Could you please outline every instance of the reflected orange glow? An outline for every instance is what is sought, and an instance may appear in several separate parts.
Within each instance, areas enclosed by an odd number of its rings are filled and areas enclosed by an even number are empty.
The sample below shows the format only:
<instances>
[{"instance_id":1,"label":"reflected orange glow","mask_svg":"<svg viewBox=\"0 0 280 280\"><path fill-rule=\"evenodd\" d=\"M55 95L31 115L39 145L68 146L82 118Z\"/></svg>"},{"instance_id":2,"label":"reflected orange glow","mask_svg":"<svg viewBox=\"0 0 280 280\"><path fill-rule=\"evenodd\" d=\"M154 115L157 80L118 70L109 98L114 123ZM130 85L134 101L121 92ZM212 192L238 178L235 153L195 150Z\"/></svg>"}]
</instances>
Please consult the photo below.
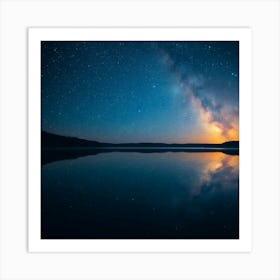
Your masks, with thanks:
<instances>
[{"instance_id":1,"label":"reflected orange glow","mask_svg":"<svg viewBox=\"0 0 280 280\"><path fill-rule=\"evenodd\" d=\"M193 153L189 152L184 153L169 153L169 157L175 157L178 159L185 161L187 167L191 163L196 163L196 167L200 167L200 175L196 183L192 189L189 189L189 191L194 197L200 194L204 186L213 179L213 175L221 174L225 174L225 170L228 175L228 179L238 176L239 170L239 156L228 155L224 153L220 152L195 152ZM229 184L226 183L227 177L224 177L225 183L221 186L226 189ZM185 185L188 187L188 184Z\"/></svg>"},{"instance_id":2,"label":"reflected orange glow","mask_svg":"<svg viewBox=\"0 0 280 280\"><path fill-rule=\"evenodd\" d=\"M179 157L184 160L189 162L190 161L198 162L199 164L203 165L203 170L210 170L214 171L223 166L223 162L225 162L232 167L238 167L239 160L239 156L236 156L228 155L222 152L187 152L186 153L182 152L183 153L169 153L170 158L172 156L177 158Z\"/></svg>"}]
</instances>

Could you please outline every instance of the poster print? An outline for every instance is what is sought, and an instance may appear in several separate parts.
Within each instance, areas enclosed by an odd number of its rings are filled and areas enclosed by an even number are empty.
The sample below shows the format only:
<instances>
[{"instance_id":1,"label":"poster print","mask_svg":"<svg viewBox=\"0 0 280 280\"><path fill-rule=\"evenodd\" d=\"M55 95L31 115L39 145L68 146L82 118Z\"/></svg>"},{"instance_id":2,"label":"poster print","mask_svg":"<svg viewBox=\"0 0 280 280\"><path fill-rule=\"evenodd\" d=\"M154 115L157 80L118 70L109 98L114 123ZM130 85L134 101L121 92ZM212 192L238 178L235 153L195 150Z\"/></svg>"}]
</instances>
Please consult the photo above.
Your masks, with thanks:
<instances>
[{"instance_id":1,"label":"poster print","mask_svg":"<svg viewBox=\"0 0 280 280\"><path fill-rule=\"evenodd\" d=\"M51 40L40 40L41 127L40 134L41 175L40 240L214 240L240 240L240 178L239 174L240 102L240 42L235 40Z\"/></svg>"}]
</instances>

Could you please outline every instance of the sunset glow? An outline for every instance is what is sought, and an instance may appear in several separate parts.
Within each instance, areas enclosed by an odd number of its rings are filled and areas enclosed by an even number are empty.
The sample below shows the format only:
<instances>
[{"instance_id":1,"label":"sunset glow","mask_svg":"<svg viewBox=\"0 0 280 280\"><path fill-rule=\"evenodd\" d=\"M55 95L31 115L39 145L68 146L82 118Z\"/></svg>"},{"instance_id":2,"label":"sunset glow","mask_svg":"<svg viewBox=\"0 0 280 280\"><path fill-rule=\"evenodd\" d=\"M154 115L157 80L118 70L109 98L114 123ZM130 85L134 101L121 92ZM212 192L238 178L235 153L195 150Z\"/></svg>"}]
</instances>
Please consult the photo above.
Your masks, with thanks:
<instances>
[{"instance_id":1,"label":"sunset glow","mask_svg":"<svg viewBox=\"0 0 280 280\"><path fill-rule=\"evenodd\" d=\"M239 94L238 90L239 74L239 47L238 42L180 42L42 42L42 129L57 134L110 143L139 142L194 143L221 143L226 141L239 140Z\"/></svg>"}]
</instances>

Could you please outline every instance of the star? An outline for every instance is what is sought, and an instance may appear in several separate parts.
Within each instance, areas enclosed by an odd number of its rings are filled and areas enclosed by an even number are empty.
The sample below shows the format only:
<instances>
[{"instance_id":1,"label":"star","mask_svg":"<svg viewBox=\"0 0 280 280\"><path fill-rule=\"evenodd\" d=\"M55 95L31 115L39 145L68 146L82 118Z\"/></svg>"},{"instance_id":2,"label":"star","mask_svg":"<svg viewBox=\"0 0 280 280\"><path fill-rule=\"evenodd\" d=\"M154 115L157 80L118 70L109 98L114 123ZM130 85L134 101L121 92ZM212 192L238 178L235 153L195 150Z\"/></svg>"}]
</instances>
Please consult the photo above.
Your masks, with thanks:
<instances>
[{"instance_id":1,"label":"star","mask_svg":"<svg viewBox=\"0 0 280 280\"><path fill-rule=\"evenodd\" d=\"M85 42L57 41L42 42L42 69L41 73L42 91L42 128L58 134L73 135L78 131L81 138L96 140L103 142L163 142L174 143L188 141L204 141L209 134L207 141L213 141L208 128L212 126L211 122L218 122L219 127L238 127L238 123L231 123L238 120L238 77L239 73L238 54L239 47L237 42L195 41L94 41ZM220 135L227 135L226 130ZM187 138L192 134L192 139Z\"/></svg>"}]
</instances>

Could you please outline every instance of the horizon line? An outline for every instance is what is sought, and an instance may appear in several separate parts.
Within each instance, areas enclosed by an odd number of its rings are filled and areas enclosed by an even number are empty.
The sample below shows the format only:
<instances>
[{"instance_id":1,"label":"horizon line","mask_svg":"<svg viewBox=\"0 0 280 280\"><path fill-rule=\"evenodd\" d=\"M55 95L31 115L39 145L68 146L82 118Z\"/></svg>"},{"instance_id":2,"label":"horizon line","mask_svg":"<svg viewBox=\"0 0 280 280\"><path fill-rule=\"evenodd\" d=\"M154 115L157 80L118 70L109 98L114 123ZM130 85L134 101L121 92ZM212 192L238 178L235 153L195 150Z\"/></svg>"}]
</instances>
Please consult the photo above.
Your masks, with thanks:
<instances>
[{"instance_id":1,"label":"horizon line","mask_svg":"<svg viewBox=\"0 0 280 280\"><path fill-rule=\"evenodd\" d=\"M46 133L61 137L72 138L80 140L92 142L96 142L102 144L111 144L115 145L122 144L120 145L129 144L156 144L175 145L190 145L194 144L209 145L219 145L230 142L239 142L239 138L238 140L230 140L219 143L214 143L196 142L177 143L175 142L170 143L162 142L124 142L118 143L102 142L95 140L86 139L77 137L78 136L68 136L55 133L49 132L45 130L41 129L41 133L45 132Z\"/></svg>"}]
</instances>

